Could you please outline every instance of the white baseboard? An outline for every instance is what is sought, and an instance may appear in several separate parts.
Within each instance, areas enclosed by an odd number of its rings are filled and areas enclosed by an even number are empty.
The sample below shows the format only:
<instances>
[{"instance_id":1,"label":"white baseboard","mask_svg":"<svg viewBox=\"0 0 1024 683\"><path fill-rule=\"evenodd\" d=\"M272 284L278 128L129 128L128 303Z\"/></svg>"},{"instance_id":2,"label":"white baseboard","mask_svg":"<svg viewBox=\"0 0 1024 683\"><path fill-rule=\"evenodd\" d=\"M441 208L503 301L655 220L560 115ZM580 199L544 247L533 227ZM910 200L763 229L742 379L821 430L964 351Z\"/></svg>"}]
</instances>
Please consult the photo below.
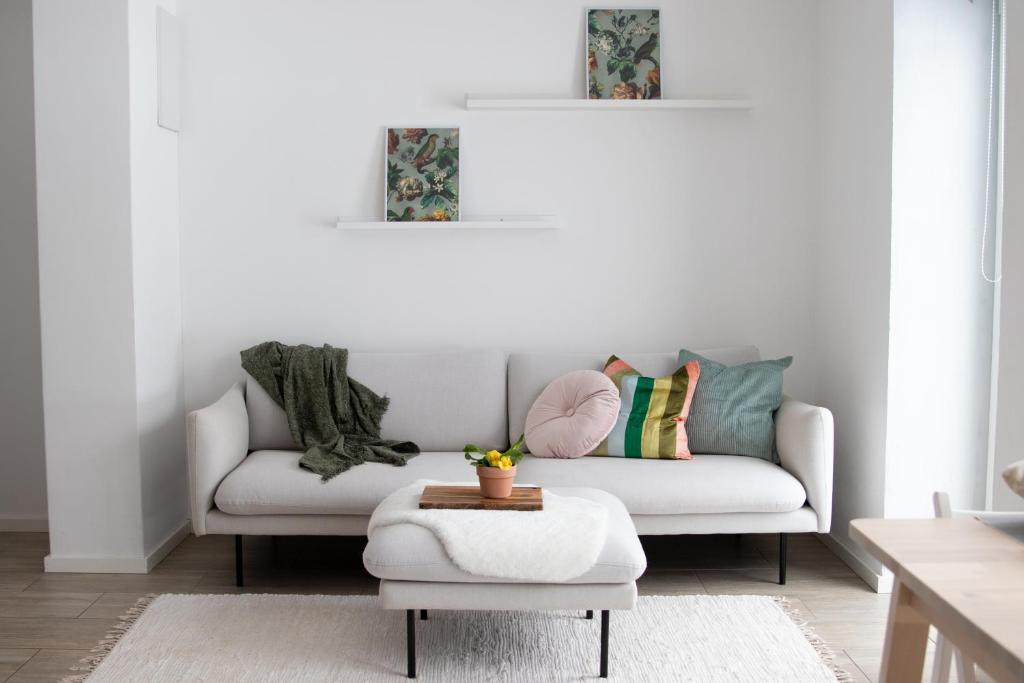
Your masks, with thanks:
<instances>
[{"instance_id":1,"label":"white baseboard","mask_svg":"<svg viewBox=\"0 0 1024 683\"><path fill-rule=\"evenodd\" d=\"M177 528L173 531L159 544L151 551L146 555L146 574L154 568L178 545L191 533L191 521L187 519Z\"/></svg>"},{"instance_id":2,"label":"white baseboard","mask_svg":"<svg viewBox=\"0 0 1024 683\"><path fill-rule=\"evenodd\" d=\"M123 557L111 556L65 556L50 554L44 557L44 571L48 573L85 573L144 574L149 571L144 557L127 556Z\"/></svg>"},{"instance_id":3,"label":"white baseboard","mask_svg":"<svg viewBox=\"0 0 1024 683\"><path fill-rule=\"evenodd\" d=\"M832 534L820 534L819 536L825 545L834 553L877 593L885 594L893 592L893 574L883 567L881 575L871 567L856 553L848 546L845 540Z\"/></svg>"},{"instance_id":4,"label":"white baseboard","mask_svg":"<svg viewBox=\"0 0 1024 683\"><path fill-rule=\"evenodd\" d=\"M0 516L0 532L48 532L48 521L46 517L31 517L18 515L16 516Z\"/></svg>"},{"instance_id":5,"label":"white baseboard","mask_svg":"<svg viewBox=\"0 0 1024 683\"><path fill-rule=\"evenodd\" d=\"M44 559L44 571L50 573L83 573L146 574L151 570L191 532L191 522L186 520L150 552L144 556L64 556L49 554Z\"/></svg>"}]
</instances>

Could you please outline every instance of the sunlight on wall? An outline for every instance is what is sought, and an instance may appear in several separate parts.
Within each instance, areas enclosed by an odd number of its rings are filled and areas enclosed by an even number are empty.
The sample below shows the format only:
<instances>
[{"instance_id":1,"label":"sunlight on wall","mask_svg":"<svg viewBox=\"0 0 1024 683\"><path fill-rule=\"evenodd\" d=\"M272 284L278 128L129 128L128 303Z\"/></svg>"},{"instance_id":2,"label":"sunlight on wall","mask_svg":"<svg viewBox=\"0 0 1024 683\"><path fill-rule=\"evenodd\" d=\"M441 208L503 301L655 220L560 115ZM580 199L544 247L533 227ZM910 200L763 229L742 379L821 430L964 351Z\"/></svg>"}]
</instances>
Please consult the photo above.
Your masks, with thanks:
<instances>
[{"instance_id":1,"label":"sunlight on wall","mask_svg":"<svg viewBox=\"0 0 1024 683\"><path fill-rule=\"evenodd\" d=\"M889 403L886 469L886 516L931 515L931 491L949 490L954 507L983 507L987 461L993 304L993 287L980 276L978 262L985 204L992 13L992 1L970 3L963 0L899 0L895 3L894 54L893 204Z\"/></svg>"}]
</instances>

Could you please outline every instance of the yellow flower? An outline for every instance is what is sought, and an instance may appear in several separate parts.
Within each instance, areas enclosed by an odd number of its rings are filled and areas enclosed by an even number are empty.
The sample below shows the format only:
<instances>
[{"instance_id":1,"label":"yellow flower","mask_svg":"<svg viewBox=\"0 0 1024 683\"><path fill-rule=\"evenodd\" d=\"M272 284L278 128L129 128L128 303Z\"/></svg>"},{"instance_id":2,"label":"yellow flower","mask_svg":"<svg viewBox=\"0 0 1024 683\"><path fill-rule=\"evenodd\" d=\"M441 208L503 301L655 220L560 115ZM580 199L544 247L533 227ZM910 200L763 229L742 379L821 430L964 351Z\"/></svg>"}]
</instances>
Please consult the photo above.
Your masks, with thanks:
<instances>
[{"instance_id":1,"label":"yellow flower","mask_svg":"<svg viewBox=\"0 0 1024 683\"><path fill-rule=\"evenodd\" d=\"M499 461L503 457L501 453L496 450L492 450L486 453L486 457L488 461L491 466L498 466Z\"/></svg>"},{"instance_id":2,"label":"yellow flower","mask_svg":"<svg viewBox=\"0 0 1024 683\"><path fill-rule=\"evenodd\" d=\"M513 465L511 459L507 456L501 456L497 466L502 470L506 470L510 469Z\"/></svg>"}]
</instances>

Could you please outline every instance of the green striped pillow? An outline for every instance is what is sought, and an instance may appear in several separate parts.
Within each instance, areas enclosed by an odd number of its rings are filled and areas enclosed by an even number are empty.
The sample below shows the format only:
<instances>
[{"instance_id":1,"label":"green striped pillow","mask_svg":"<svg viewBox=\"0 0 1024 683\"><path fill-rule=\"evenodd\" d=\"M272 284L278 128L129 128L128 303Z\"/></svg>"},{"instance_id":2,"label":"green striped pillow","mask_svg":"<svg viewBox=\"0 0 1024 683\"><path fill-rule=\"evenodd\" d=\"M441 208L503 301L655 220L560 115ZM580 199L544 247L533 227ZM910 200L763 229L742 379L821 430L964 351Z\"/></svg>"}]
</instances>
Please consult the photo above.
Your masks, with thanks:
<instances>
[{"instance_id":1,"label":"green striped pillow","mask_svg":"<svg viewBox=\"0 0 1024 683\"><path fill-rule=\"evenodd\" d=\"M618 418L612 431L590 455L664 459L692 459L688 446L685 423L701 368L697 362L686 363L671 375L659 378L645 377L624 361L613 354L605 365L604 374L611 378L619 391L621 403Z\"/></svg>"}]
</instances>

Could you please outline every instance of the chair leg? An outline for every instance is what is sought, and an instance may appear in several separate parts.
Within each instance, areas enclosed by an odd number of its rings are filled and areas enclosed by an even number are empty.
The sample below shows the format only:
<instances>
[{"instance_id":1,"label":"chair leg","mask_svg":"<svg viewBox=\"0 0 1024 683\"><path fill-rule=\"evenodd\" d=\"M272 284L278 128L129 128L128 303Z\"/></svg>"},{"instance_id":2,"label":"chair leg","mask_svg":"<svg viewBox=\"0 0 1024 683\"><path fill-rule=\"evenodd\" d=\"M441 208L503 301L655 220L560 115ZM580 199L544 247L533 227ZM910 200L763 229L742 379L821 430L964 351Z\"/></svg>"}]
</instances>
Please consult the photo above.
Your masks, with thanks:
<instances>
[{"instance_id":1,"label":"chair leg","mask_svg":"<svg viewBox=\"0 0 1024 683\"><path fill-rule=\"evenodd\" d=\"M788 533L781 533L779 540L779 585L786 585L787 554L787 549Z\"/></svg>"},{"instance_id":2,"label":"chair leg","mask_svg":"<svg viewBox=\"0 0 1024 683\"><path fill-rule=\"evenodd\" d=\"M593 610L586 610L586 619L591 620L593 619L594 614Z\"/></svg>"},{"instance_id":3,"label":"chair leg","mask_svg":"<svg viewBox=\"0 0 1024 683\"><path fill-rule=\"evenodd\" d=\"M407 613L407 678L416 678L416 664L415 641L415 610L409 609Z\"/></svg>"},{"instance_id":4,"label":"chair leg","mask_svg":"<svg viewBox=\"0 0 1024 683\"><path fill-rule=\"evenodd\" d=\"M600 678L608 678L608 660L609 638L609 618L610 614L609 610L601 610L601 642L600 665Z\"/></svg>"},{"instance_id":5,"label":"chair leg","mask_svg":"<svg viewBox=\"0 0 1024 683\"><path fill-rule=\"evenodd\" d=\"M420 619L424 621L428 619L428 611L426 610L420 610Z\"/></svg>"},{"instance_id":6,"label":"chair leg","mask_svg":"<svg viewBox=\"0 0 1024 683\"><path fill-rule=\"evenodd\" d=\"M977 680L974 661L967 657L958 647L954 654L957 664L957 671L959 683L977 683Z\"/></svg>"},{"instance_id":7,"label":"chair leg","mask_svg":"<svg viewBox=\"0 0 1024 683\"><path fill-rule=\"evenodd\" d=\"M235 560L236 586L241 588L244 584L243 569L242 539L242 535L235 535Z\"/></svg>"},{"instance_id":8,"label":"chair leg","mask_svg":"<svg viewBox=\"0 0 1024 683\"><path fill-rule=\"evenodd\" d=\"M932 673L932 683L949 683L953 650L950 643L941 632L937 632L935 651Z\"/></svg>"}]
</instances>

